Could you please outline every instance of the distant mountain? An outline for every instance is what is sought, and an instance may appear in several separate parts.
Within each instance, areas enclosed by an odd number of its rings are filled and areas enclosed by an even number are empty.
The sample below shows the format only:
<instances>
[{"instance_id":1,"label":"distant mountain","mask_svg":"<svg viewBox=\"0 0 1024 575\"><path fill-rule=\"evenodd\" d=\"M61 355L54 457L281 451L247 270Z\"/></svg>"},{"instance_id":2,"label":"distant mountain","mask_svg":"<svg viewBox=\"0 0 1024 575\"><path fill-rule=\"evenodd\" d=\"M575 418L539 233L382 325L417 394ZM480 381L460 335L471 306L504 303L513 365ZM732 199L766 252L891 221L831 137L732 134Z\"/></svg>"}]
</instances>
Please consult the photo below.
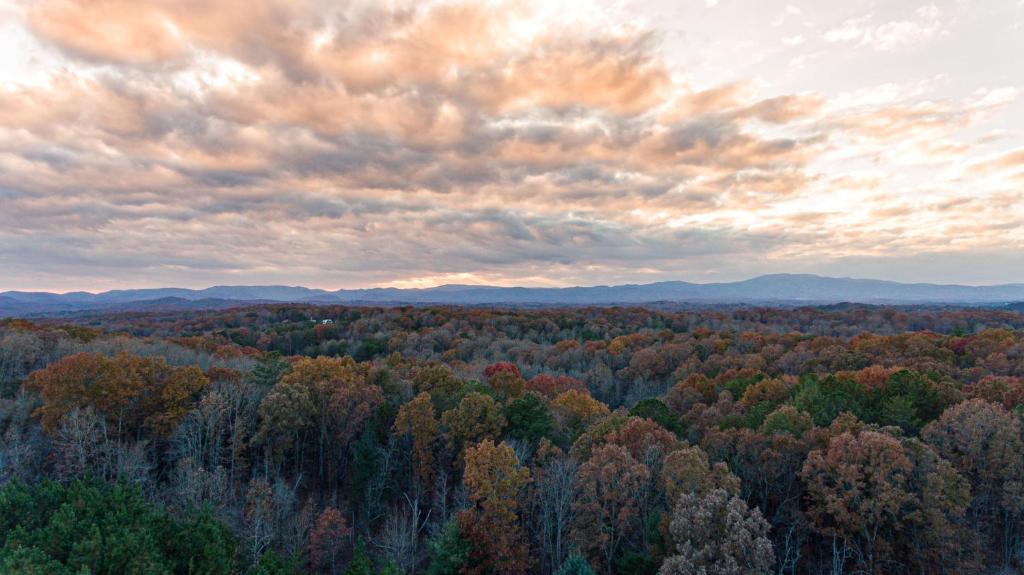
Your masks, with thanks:
<instances>
[{"instance_id":1,"label":"distant mountain","mask_svg":"<svg viewBox=\"0 0 1024 575\"><path fill-rule=\"evenodd\" d=\"M215 298L189 299L178 297L163 297L150 300L130 301L122 302L82 311L97 311L105 313L125 311L130 312L161 312L208 309L226 309L242 305L266 303L280 303L272 300L254 300Z\"/></svg>"},{"instance_id":2,"label":"distant mountain","mask_svg":"<svg viewBox=\"0 0 1024 575\"><path fill-rule=\"evenodd\" d=\"M0 316L20 316L102 310L203 309L262 302L288 302L348 304L581 305L643 304L656 302L782 304L828 304L841 302L907 304L1003 304L1024 301L1024 284L973 286L917 283L911 284L879 280L825 277L808 274L775 274L734 282L698 284L680 281L588 287L544 288L450 285L419 289L378 288L331 291L294 286L217 286L200 290L169 288L109 291L101 293L75 292L63 294L12 291L0 293Z\"/></svg>"}]
</instances>

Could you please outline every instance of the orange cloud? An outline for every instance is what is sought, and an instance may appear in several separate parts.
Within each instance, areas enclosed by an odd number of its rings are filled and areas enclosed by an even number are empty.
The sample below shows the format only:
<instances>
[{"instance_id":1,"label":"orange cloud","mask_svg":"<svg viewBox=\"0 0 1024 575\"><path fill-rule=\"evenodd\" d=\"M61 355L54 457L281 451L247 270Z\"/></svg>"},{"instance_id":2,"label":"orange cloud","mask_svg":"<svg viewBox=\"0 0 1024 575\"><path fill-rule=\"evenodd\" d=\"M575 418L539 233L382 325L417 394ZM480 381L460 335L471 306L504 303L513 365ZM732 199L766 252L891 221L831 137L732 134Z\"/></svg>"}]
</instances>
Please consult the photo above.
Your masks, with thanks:
<instances>
[{"instance_id":1,"label":"orange cloud","mask_svg":"<svg viewBox=\"0 0 1024 575\"><path fill-rule=\"evenodd\" d=\"M1002 154L994 158L978 162L971 166L971 172L975 174L981 174L993 172L1011 171L1024 168L1024 149L1017 149Z\"/></svg>"},{"instance_id":2,"label":"orange cloud","mask_svg":"<svg viewBox=\"0 0 1024 575\"><path fill-rule=\"evenodd\" d=\"M102 1L49 0L33 7L28 13L28 23L36 34L54 43L66 52L85 59L122 64L148 65L162 63L183 57L185 49L176 32L174 24L156 5L129 1Z\"/></svg>"},{"instance_id":3,"label":"orange cloud","mask_svg":"<svg viewBox=\"0 0 1024 575\"><path fill-rule=\"evenodd\" d=\"M863 95L835 98L819 92L771 93L750 79L693 89L664 61L657 32L559 13L544 21L530 2L369 4L282 0L171 1L47 0L24 9L24 25L60 59L43 82L0 90L0 257L29 269L34 263L79 261L114 274L120 269L258 275L260 270L395 282L404 277L510 277L517 270L540 278L546 269L626 274L631 269L695 269L733 257L749 260L808 257L816 250L835 257L936 249L936 229L961 235L960 244L988 245L995 236L1024 245L1009 227L1014 218L992 212L971 236L950 225L964 178L990 174L1004 189L1024 161L1017 150L974 161L980 143L966 143L956 134L990 117L1013 100L1008 94L930 100L914 94L877 101ZM922 226L907 226L907 205L922 205ZM924 166L928 172L924 184L901 179ZM932 163L967 158L941 174ZM999 189L970 188L989 201Z\"/></svg>"}]
</instances>

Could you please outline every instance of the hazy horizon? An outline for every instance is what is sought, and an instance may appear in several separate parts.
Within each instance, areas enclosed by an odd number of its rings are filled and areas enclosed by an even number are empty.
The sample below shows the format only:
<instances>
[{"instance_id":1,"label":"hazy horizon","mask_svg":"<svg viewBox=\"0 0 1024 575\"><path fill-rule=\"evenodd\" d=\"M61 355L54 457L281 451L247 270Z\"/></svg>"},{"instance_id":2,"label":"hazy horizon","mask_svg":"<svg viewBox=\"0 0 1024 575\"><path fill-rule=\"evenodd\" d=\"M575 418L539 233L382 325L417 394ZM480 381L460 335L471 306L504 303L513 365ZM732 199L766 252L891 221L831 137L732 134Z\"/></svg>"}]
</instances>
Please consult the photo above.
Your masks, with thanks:
<instances>
[{"instance_id":1,"label":"hazy horizon","mask_svg":"<svg viewBox=\"0 0 1024 575\"><path fill-rule=\"evenodd\" d=\"M192 2L10 0L0 3L0 291L101 291L165 286L262 285L425 287L452 283L562 287L682 280L702 283L739 280L771 273L809 273L911 282L982 285L1024 282L1024 69L1013 55L1024 53L1024 0L848 2L693 0L398 2L291 0Z\"/></svg>"},{"instance_id":2,"label":"hazy horizon","mask_svg":"<svg viewBox=\"0 0 1024 575\"><path fill-rule=\"evenodd\" d=\"M111 291L124 291L174 289L198 291L215 288L272 287L301 288L331 292L345 290L385 289L389 288L408 289L426 289L457 285L463 285L468 287L535 288L553 288L557 289L574 288L586 288L607 286L612 287L632 284L641 285L664 282L682 282L700 285L722 283L736 283L753 280L767 276L780 276L811 275L822 278L861 281L879 281L906 284L953 285L965 287L987 287L1003 285L1022 284L1023 282L1011 282L976 284L964 283L924 282L904 282L879 278L840 276L829 276L818 274L797 274L781 272L772 274L763 274L732 280L704 281L695 281L684 279L673 279L642 282L548 285L513 283L502 284L468 283L455 282L443 284L416 286L373 285L356 287L326 287L318 285L290 284L234 284L220 283L190 287L178 285L162 285L116 288L100 291L77 289L56 291L52 290L36 290L2 289L0 293L9 292L28 292L51 293L61 295L72 293L84 293L99 294Z\"/></svg>"}]
</instances>

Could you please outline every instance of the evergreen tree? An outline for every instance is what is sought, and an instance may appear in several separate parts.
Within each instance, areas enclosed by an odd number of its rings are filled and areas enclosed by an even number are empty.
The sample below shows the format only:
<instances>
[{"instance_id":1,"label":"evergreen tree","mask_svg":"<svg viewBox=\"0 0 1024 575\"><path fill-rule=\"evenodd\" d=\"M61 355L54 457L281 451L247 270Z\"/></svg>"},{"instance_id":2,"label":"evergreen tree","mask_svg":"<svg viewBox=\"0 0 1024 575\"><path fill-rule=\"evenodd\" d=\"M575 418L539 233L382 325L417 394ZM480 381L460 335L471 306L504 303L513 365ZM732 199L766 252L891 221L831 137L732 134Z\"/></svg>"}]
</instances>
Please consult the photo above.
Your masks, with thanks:
<instances>
[{"instance_id":1,"label":"evergreen tree","mask_svg":"<svg viewBox=\"0 0 1024 575\"><path fill-rule=\"evenodd\" d=\"M594 571L584 558L580 554L573 553L567 558L555 573L555 575L595 575Z\"/></svg>"},{"instance_id":2,"label":"evergreen tree","mask_svg":"<svg viewBox=\"0 0 1024 575\"><path fill-rule=\"evenodd\" d=\"M427 542L429 559L426 575L456 575L467 562L472 546L470 542L463 538L457 522L453 520L448 522L438 534Z\"/></svg>"}]
</instances>

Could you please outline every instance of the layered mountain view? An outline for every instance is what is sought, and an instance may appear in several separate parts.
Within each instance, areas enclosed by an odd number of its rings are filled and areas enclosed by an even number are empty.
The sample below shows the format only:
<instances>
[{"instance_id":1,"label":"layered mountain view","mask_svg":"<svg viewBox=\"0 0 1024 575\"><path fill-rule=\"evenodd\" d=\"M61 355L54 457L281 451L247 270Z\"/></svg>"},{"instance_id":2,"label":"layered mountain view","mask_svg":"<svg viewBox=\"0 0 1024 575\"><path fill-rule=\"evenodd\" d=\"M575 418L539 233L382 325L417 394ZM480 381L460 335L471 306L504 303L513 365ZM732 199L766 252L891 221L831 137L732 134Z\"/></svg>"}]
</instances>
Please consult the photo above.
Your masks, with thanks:
<instances>
[{"instance_id":1,"label":"layered mountain view","mask_svg":"<svg viewBox=\"0 0 1024 575\"><path fill-rule=\"evenodd\" d=\"M474 285L447 285L421 289L383 288L326 290L292 286L219 286L203 289L161 288L153 289L117 290L98 293L74 292L59 294L44 292L0 291L0 313L12 316L56 314L92 310L135 310L223 308L246 303L292 302L321 304L340 303L371 305L445 304L452 305L626 305L658 303L699 303L781 305L822 304L844 302L886 304L961 304L988 305L1024 302L1024 284L981 286L946 285L921 283L909 284L888 281L825 277L810 275L778 274L734 282L701 284L677 281L627 285L554 288L503 287Z\"/></svg>"}]
</instances>

